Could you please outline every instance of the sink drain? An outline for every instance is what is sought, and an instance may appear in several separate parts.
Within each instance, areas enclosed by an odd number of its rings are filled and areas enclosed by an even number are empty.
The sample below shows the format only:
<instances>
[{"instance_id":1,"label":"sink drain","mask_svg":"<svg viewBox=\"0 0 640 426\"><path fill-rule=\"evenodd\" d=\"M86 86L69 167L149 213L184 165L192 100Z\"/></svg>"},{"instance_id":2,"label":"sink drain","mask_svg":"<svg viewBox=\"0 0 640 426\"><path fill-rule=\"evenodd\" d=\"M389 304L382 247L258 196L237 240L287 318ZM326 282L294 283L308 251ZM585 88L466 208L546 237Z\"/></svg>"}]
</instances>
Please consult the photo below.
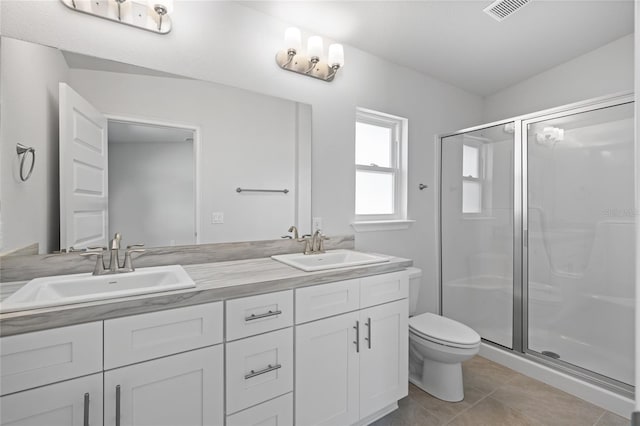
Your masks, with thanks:
<instances>
[{"instance_id":1,"label":"sink drain","mask_svg":"<svg viewBox=\"0 0 640 426\"><path fill-rule=\"evenodd\" d=\"M554 352L550 351L541 351L542 355L544 355L554 359L560 359L560 355Z\"/></svg>"}]
</instances>

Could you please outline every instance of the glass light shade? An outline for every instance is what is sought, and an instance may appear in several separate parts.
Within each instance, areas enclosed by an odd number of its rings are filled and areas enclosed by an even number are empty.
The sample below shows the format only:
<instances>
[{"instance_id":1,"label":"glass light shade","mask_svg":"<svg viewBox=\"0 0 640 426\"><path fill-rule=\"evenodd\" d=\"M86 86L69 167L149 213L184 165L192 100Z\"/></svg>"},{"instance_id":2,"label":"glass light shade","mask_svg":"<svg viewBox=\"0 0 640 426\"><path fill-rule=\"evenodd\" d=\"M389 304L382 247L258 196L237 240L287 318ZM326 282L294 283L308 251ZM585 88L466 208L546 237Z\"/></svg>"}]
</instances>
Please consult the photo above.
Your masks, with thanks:
<instances>
[{"instance_id":1,"label":"glass light shade","mask_svg":"<svg viewBox=\"0 0 640 426\"><path fill-rule=\"evenodd\" d=\"M344 66L344 52L342 44L332 44L329 46L328 57L328 62L329 66L337 65L341 67Z\"/></svg>"},{"instance_id":2,"label":"glass light shade","mask_svg":"<svg viewBox=\"0 0 640 426\"><path fill-rule=\"evenodd\" d=\"M174 1L172 0L148 0L148 4L151 9L153 9L157 6L161 6L165 8L166 10L166 14L169 15L173 13L174 7Z\"/></svg>"},{"instance_id":3,"label":"glass light shade","mask_svg":"<svg viewBox=\"0 0 640 426\"><path fill-rule=\"evenodd\" d=\"M299 29L294 27L291 27L286 29L284 38L285 42L285 49L293 49L297 51L301 50L301 33Z\"/></svg>"},{"instance_id":4,"label":"glass light shade","mask_svg":"<svg viewBox=\"0 0 640 426\"><path fill-rule=\"evenodd\" d=\"M323 42L321 37L317 36L313 36L308 39L307 49L307 53L309 57L321 57L323 53Z\"/></svg>"}]
</instances>

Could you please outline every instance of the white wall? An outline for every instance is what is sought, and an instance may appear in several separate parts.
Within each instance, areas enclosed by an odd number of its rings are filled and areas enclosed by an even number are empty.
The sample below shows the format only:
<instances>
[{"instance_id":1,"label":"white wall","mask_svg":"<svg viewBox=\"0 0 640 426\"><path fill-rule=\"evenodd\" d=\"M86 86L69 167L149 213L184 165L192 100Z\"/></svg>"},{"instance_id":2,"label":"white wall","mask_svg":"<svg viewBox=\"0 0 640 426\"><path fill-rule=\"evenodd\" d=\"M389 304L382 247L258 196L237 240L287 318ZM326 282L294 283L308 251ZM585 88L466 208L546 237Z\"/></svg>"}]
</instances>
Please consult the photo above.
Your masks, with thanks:
<instances>
[{"instance_id":1,"label":"white wall","mask_svg":"<svg viewBox=\"0 0 640 426\"><path fill-rule=\"evenodd\" d=\"M279 238L295 222L296 172L296 102L196 80L71 69L69 84L103 113L149 120L169 125L173 123L197 127L200 140L199 164L200 222L200 242L204 243L272 239ZM269 193L236 193L236 187L253 188L288 188L289 194ZM224 212L224 224L211 224L212 212Z\"/></svg>"},{"instance_id":2,"label":"white wall","mask_svg":"<svg viewBox=\"0 0 640 426\"><path fill-rule=\"evenodd\" d=\"M177 2L173 18L174 28L170 34L161 36L73 12L58 2L1 1L2 34L78 52L218 82L311 104L313 108L313 215L323 217L325 231L330 234L353 233L350 223L354 216L354 122L356 105L409 118L409 217L418 221L407 231L362 233L356 236L357 248L412 258L424 271L424 286L419 309L435 311L437 306L435 248L434 134L478 124L482 117L482 98L346 45L346 64L332 84L282 71L275 65L274 54L281 48L283 33L288 24L233 2ZM428 190L419 191L417 187L420 182L430 185Z\"/></svg>"},{"instance_id":3,"label":"white wall","mask_svg":"<svg viewBox=\"0 0 640 426\"><path fill-rule=\"evenodd\" d=\"M0 66L2 96L0 150L1 165L0 194L2 215L0 252L38 243L40 252L45 253L59 248L58 153L58 82L67 81L68 69L61 52L12 39L2 39L2 59ZM19 177L19 163L15 148L18 142L36 149L36 164L31 178L23 183ZM26 167L31 164L27 158Z\"/></svg>"},{"instance_id":4,"label":"white wall","mask_svg":"<svg viewBox=\"0 0 640 426\"><path fill-rule=\"evenodd\" d=\"M139 143L133 142L109 143L108 151L109 163L109 229L111 233L118 232L122 234L126 244L142 243L150 247L193 244L195 240L194 171L193 143L181 141L173 143L162 142L158 143L149 142Z\"/></svg>"},{"instance_id":5,"label":"white wall","mask_svg":"<svg viewBox=\"0 0 640 426\"><path fill-rule=\"evenodd\" d=\"M484 113L484 121L489 122L597 97L625 91L633 91L634 84L633 45L633 33L562 64L485 98Z\"/></svg>"}]
</instances>

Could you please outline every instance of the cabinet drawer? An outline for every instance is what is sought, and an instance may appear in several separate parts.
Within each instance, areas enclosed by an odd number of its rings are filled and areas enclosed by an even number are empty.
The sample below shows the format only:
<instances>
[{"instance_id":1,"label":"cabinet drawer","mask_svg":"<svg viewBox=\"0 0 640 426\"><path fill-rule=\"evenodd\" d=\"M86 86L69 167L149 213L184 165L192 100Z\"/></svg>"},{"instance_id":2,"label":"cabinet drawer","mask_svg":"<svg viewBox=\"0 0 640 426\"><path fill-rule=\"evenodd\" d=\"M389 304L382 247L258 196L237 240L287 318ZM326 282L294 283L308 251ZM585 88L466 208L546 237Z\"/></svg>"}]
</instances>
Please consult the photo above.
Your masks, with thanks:
<instances>
[{"instance_id":1,"label":"cabinet drawer","mask_svg":"<svg viewBox=\"0 0 640 426\"><path fill-rule=\"evenodd\" d=\"M9 395L0 398L0 424L5 425L79 426L86 425L85 415L90 425L101 425L103 414L103 383L102 374L100 373Z\"/></svg>"},{"instance_id":2,"label":"cabinet drawer","mask_svg":"<svg viewBox=\"0 0 640 426\"><path fill-rule=\"evenodd\" d=\"M222 302L212 303L162 311L104 321L104 366L106 370L121 366L219 343L223 341L223 307Z\"/></svg>"},{"instance_id":3,"label":"cabinet drawer","mask_svg":"<svg viewBox=\"0 0 640 426\"><path fill-rule=\"evenodd\" d=\"M231 300L226 302L226 340L228 341L259 334L287 327L293 324L293 291L284 291Z\"/></svg>"},{"instance_id":4,"label":"cabinet drawer","mask_svg":"<svg viewBox=\"0 0 640 426\"><path fill-rule=\"evenodd\" d=\"M359 280L355 279L307 287L296 290L296 324L302 323L359 309L360 305L360 293Z\"/></svg>"},{"instance_id":5,"label":"cabinet drawer","mask_svg":"<svg viewBox=\"0 0 640 426\"><path fill-rule=\"evenodd\" d=\"M3 395L51 383L97 372L102 371L102 322L90 323L0 338L0 358L1 370L0 388Z\"/></svg>"},{"instance_id":6,"label":"cabinet drawer","mask_svg":"<svg viewBox=\"0 0 640 426\"><path fill-rule=\"evenodd\" d=\"M285 395L263 403L227 417L226 426L293 426L293 394L289 393Z\"/></svg>"},{"instance_id":7,"label":"cabinet drawer","mask_svg":"<svg viewBox=\"0 0 640 426\"><path fill-rule=\"evenodd\" d=\"M408 296L408 274L405 270L398 272L373 276L365 277L360 280L360 307L363 308L409 297Z\"/></svg>"},{"instance_id":8,"label":"cabinet drawer","mask_svg":"<svg viewBox=\"0 0 640 426\"><path fill-rule=\"evenodd\" d=\"M227 413L231 414L243 409L291 391L293 387L293 331L291 327L283 330L268 333L232 342L226 345L226 389Z\"/></svg>"}]
</instances>

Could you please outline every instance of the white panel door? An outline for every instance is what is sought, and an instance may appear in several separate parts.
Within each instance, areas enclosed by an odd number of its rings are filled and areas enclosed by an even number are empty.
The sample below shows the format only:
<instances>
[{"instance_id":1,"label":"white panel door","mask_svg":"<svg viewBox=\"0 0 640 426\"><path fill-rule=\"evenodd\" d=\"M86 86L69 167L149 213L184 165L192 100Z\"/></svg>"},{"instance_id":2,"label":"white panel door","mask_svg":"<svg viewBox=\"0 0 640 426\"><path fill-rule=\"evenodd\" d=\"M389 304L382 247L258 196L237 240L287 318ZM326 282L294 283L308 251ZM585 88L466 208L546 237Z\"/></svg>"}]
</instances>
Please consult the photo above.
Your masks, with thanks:
<instances>
[{"instance_id":1,"label":"white panel door","mask_svg":"<svg viewBox=\"0 0 640 426\"><path fill-rule=\"evenodd\" d=\"M359 420L359 373L358 369L359 358L356 327L359 317L359 312L353 312L301 325L296 327L296 373L295 424L306 426L325 425L323 426L351 425Z\"/></svg>"},{"instance_id":2,"label":"white panel door","mask_svg":"<svg viewBox=\"0 0 640 426\"><path fill-rule=\"evenodd\" d=\"M97 426L102 425L103 408L102 381L101 373L9 395L0 398L0 424L4 426Z\"/></svg>"},{"instance_id":3,"label":"white panel door","mask_svg":"<svg viewBox=\"0 0 640 426\"><path fill-rule=\"evenodd\" d=\"M107 120L100 112L65 83L59 83L59 126L60 138L59 142L60 176L60 233L62 249L79 248L90 246L103 246L107 244L108 222L108 185Z\"/></svg>"},{"instance_id":4,"label":"white panel door","mask_svg":"<svg viewBox=\"0 0 640 426\"><path fill-rule=\"evenodd\" d=\"M364 418L406 396L408 391L408 299L398 301L370 308L360 311L360 318L362 343L360 353L360 417Z\"/></svg>"},{"instance_id":5,"label":"white panel door","mask_svg":"<svg viewBox=\"0 0 640 426\"><path fill-rule=\"evenodd\" d=\"M104 377L105 395L104 426L116 425L118 414L121 426L203 426L223 425L223 350L222 345L210 347L137 364L105 372Z\"/></svg>"}]
</instances>

